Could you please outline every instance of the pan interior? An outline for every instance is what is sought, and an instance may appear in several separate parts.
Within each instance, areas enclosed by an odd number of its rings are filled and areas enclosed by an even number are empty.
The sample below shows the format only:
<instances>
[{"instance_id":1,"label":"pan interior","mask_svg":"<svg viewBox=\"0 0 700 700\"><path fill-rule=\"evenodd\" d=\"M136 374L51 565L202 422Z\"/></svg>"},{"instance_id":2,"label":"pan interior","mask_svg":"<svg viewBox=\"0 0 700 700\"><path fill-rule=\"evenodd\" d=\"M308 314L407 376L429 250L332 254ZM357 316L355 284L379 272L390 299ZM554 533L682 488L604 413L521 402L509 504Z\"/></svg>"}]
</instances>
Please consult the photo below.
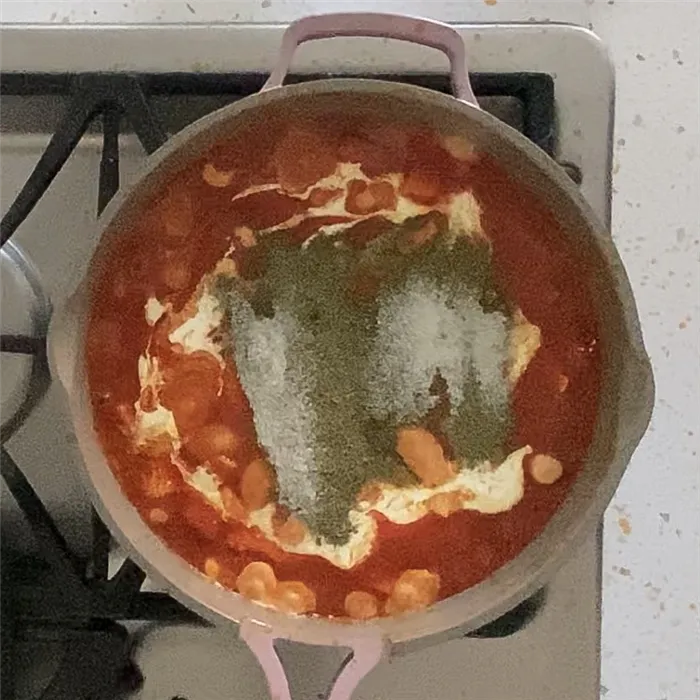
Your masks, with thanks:
<instances>
[{"instance_id":1,"label":"pan interior","mask_svg":"<svg viewBox=\"0 0 700 700\"><path fill-rule=\"evenodd\" d=\"M449 98L416 88L363 81L329 81L283 89L251 98L200 121L173 139L163 152L155 155L140 185L117 199L105 216L105 242L136 222L142 210L162 186L217 141L255 138L256 132L274 130L281 122L305 121L332 111L354 121L382 118L399 125L426 126L439 132L464 134L479 151L494 156L508 173L534 193L557 218L572 249L596 269L590 280L599 320L603 379L599 400L597 424L588 459L566 501L541 535L522 553L485 582L439 604L425 613L379 623L394 641L402 641L451 628L458 621L477 628L528 595L559 562L577 534L595 522L606 505L647 422L652 389L648 366L643 351L634 304L621 263L607 236L564 173L525 138L485 114ZM250 615L281 626L289 637L309 640L323 634L324 621L290 621L286 616L256 608L234 594L217 590L166 551L150 534L110 479L109 467L93 448L87 467L109 520L137 550L149 569L154 568L196 608L239 620ZM93 271L105 264L105 246L100 248L93 263ZM80 443L95 442L91 434L84 434ZM86 411L87 402L80 401L79 411ZM86 390L78 376L78 392Z\"/></svg>"}]
</instances>

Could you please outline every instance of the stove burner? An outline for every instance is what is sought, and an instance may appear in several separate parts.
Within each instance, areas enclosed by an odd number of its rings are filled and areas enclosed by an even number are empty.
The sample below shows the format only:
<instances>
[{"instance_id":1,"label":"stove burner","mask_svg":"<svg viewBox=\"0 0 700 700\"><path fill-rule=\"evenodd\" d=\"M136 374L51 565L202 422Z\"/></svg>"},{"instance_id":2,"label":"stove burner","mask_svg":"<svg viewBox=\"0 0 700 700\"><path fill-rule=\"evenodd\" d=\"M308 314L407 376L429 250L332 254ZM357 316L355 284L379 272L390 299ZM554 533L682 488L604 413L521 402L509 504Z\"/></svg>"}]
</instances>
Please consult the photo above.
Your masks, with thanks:
<instances>
[{"instance_id":1,"label":"stove burner","mask_svg":"<svg viewBox=\"0 0 700 700\"><path fill-rule=\"evenodd\" d=\"M12 676L12 648L16 640L48 631L67 642L68 654L40 700L76 698L75 688L82 688L82 697L114 697L140 686L140 674L129 660L130 650L122 622L137 620L186 624L209 624L165 594L140 591L146 575L129 559L125 559L114 576L108 578L110 535L101 520L94 514L92 555L87 563L73 555L46 509L5 446L49 386L45 340L51 308L36 270L10 238L47 190L91 123L101 116L103 139L97 209L100 213L119 188L119 136L123 119L129 122L148 154L166 142L166 131L155 118L147 97L196 95L213 97L212 109L258 91L266 77L258 74L217 75L197 74L136 75L116 74L0 74L0 93L15 95L59 94L71 97L64 117L39 162L1 222L3 298L26 298L25 316L16 323L3 312L3 384L9 355L29 361L12 384L7 406L16 405L2 426L1 475L30 524L44 559L8 563L5 545L2 552L3 598L3 682L9 687ZM508 105L504 112L492 111L530 138L552 156L555 148L554 88L551 76L533 73L473 74L473 86L484 107L490 98L507 98ZM526 626L540 610L545 597L542 591L500 619L466 636L478 638L507 637ZM398 80L445 92L450 90L449 77L435 74L373 75L375 79ZM329 76L290 76L290 82ZM6 412L5 392L1 409ZM171 132L185 126L180 122Z\"/></svg>"},{"instance_id":2,"label":"stove burner","mask_svg":"<svg viewBox=\"0 0 700 700\"><path fill-rule=\"evenodd\" d=\"M2 298L12 300L11 306L4 303L1 323L0 350L3 354L3 360L0 366L2 373L1 409L3 421L0 430L3 444L18 429L44 395L50 383L45 352L45 340L51 313L50 301L44 292L39 273L18 245L10 241L0 251L0 282L2 289Z\"/></svg>"}]
</instances>

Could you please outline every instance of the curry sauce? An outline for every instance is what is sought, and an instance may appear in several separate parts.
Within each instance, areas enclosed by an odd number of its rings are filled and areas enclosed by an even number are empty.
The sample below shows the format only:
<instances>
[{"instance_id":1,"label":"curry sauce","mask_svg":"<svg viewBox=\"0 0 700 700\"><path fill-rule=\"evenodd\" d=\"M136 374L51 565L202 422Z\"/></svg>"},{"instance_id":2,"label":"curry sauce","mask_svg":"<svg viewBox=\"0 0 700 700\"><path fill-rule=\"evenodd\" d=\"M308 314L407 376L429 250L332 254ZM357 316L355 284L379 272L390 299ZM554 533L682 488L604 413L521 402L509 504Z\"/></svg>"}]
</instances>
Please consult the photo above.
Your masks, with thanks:
<instances>
[{"instance_id":1,"label":"curry sauce","mask_svg":"<svg viewBox=\"0 0 700 700\"><path fill-rule=\"evenodd\" d=\"M115 239L96 274L87 339L87 367L97 435L126 496L167 546L218 584L288 612L364 619L414 610L473 586L514 557L540 532L566 496L583 463L594 428L600 377L600 345L587 264L572 252L555 217L491 157L476 152L463 136L386 123L358 124L340 116L293 126L282 123L222 140L176 174ZM275 443L284 432L292 442L304 434L324 444L323 489L335 489L335 508L312 512L298 484L284 475L286 453ZM414 304L407 291L449 279L450 289L473 277L469 295L443 294L434 305ZM283 250L293 281L275 290L264 284L274 249ZM303 350L312 358L297 384L275 384L280 341L293 350L278 373L283 383ZM451 357L445 345L462 326L465 346L473 353L472 375ZM411 352L400 362L389 362L395 338ZM297 475L313 463L299 447ZM303 292L305 317L289 300ZM337 265L332 274L317 262L325 255ZM422 331L413 322L444 314ZM415 364L418 379L406 377L407 362ZM489 361L497 371L478 375ZM286 418L279 397L288 396ZM317 484L314 471L303 478ZM471 316L463 311L475 299Z\"/></svg>"}]
</instances>

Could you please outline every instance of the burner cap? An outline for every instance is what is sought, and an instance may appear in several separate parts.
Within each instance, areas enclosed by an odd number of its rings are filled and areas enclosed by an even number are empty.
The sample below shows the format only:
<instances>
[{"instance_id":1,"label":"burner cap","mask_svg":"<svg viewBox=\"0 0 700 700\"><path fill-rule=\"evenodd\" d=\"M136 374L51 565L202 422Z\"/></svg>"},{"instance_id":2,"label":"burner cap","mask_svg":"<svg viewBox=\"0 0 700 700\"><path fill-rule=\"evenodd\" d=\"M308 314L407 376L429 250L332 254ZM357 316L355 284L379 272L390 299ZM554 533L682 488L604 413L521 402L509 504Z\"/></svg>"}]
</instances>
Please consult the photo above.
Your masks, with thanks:
<instances>
[{"instance_id":1,"label":"burner cap","mask_svg":"<svg viewBox=\"0 0 700 700\"><path fill-rule=\"evenodd\" d=\"M0 328L3 336L11 337L18 349L25 347L37 347L37 342L45 338L51 313L50 302L44 291L39 273L19 246L9 240L0 251L0 283L1 301ZM35 355L7 351L2 353L2 361L0 365L0 410L3 428L12 422L31 397L33 385L33 370L35 366Z\"/></svg>"}]
</instances>

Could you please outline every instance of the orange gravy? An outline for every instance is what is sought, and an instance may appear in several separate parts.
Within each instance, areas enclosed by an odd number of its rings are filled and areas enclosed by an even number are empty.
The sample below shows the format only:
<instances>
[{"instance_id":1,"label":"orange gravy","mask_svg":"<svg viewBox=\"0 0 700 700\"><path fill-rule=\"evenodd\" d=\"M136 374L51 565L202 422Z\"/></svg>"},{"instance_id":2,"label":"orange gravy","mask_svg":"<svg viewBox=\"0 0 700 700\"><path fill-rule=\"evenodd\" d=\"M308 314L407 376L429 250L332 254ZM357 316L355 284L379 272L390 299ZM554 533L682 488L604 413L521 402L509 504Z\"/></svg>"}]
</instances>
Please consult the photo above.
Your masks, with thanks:
<instances>
[{"instance_id":1,"label":"orange gravy","mask_svg":"<svg viewBox=\"0 0 700 700\"><path fill-rule=\"evenodd\" d=\"M218 144L179 172L133 223L114 239L106 264L95 271L86 355L96 432L125 494L165 544L200 571L208 558L219 562L218 582L234 590L239 572L251 561L271 562L279 580L301 580L316 593L316 613L344 617L344 599L351 590L368 591L385 601L392 584L405 569L425 569L440 574L439 598L449 597L481 581L517 555L542 529L564 500L581 467L592 437L600 379L600 346L586 263L572 253L556 220L522 184L512 179L494 160L482 155L467 162L450 157L431 131L381 125L361 126L340 118L290 135L275 129L235 137ZM243 465L260 456L250 406L229 360L220 386L220 368L213 356L200 352L184 355L145 321L144 304L151 295L179 310L191 296L198 283L230 249L234 227L244 225L256 231L279 224L309 207L309 202L275 192L263 192L233 201L232 197L251 185L279 181L298 191L330 173L337 162L358 162L369 177L388 172L410 173L413 179L406 195L428 205L446 193L472 190L482 209L481 224L492 245L495 271L501 290L541 331L541 346L516 385L512 399L515 418L509 449L529 444L535 452L554 456L565 466L562 478L550 485L537 484L529 474L530 457L525 459L525 494L509 512L493 515L463 510L444 518L432 513L410 525L396 525L378 515L378 537L371 554L356 567L344 571L323 558L287 553L252 529L225 519L186 483L168 456L145 456L134 449L127 427L140 392L137 364L152 334L151 351L159 356L163 370L179 377L164 400L178 417L178 428L184 439L204 423L216 422L228 426L238 438L234 462ZM345 234L359 246L386 230L386 221L369 218ZM242 276L254 277L257 263L255 247L237 246L231 255ZM342 222L343 216L304 223L280 234L299 245L323 224ZM206 163L230 179L224 187L212 187L201 176ZM239 488L240 473L212 464L213 471L234 491ZM153 519L154 508L169 517ZM153 488L153 474L165 488Z\"/></svg>"}]
</instances>

